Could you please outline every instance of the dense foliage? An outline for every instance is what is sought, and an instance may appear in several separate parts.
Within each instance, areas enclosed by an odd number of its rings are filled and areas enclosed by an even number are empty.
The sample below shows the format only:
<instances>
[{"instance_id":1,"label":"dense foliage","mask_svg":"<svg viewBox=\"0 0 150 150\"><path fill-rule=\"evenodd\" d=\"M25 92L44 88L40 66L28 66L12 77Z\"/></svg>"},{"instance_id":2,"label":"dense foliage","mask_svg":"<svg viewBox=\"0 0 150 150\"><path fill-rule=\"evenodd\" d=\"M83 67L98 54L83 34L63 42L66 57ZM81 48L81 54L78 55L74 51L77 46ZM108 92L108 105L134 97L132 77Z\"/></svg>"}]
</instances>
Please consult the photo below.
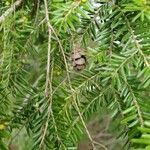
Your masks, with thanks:
<instances>
[{"instance_id":1,"label":"dense foliage","mask_svg":"<svg viewBox=\"0 0 150 150\"><path fill-rule=\"evenodd\" d=\"M90 0L51 0L22 0L14 7L15 0L2 0L0 3L0 99L0 150L8 149L15 139L24 128L28 135L28 139L24 138L24 142L28 143L25 149L64 150L75 149L79 140L85 132L90 140L94 149L96 145L89 132L86 123L92 116L103 108L107 108L111 115L113 121L120 120L117 128L121 131L116 137L123 139L123 149L150 149L150 102L149 98L150 80L150 2L147 0ZM70 61L70 57L73 50L76 45L85 49L87 61L86 69L79 71L74 71ZM101 149L108 149L100 141ZM8 11L11 7L13 11ZM32 143L29 144L28 140Z\"/></svg>"}]
</instances>

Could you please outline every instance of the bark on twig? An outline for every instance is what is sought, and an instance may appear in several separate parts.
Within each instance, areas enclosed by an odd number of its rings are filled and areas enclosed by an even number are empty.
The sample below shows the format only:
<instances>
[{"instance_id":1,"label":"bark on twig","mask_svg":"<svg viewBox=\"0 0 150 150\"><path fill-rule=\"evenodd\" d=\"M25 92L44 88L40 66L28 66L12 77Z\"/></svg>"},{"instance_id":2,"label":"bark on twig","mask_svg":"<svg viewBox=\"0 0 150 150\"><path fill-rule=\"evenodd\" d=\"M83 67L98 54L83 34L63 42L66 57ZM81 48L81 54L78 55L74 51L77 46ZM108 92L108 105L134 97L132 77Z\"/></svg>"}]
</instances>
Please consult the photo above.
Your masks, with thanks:
<instances>
[{"instance_id":1,"label":"bark on twig","mask_svg":"<svg viewBox=\"0 0 150 150\"><path fill-rule=\"evenodd\" d=\"M14 11L15 11L18 6L20 6L23 1L24 0L18 0L13 4L12 4L10 8L3 13L0 17L0 22L1 24L4 20L5 22L6 17L12 13Z\"/></svg>"}]
</instances>

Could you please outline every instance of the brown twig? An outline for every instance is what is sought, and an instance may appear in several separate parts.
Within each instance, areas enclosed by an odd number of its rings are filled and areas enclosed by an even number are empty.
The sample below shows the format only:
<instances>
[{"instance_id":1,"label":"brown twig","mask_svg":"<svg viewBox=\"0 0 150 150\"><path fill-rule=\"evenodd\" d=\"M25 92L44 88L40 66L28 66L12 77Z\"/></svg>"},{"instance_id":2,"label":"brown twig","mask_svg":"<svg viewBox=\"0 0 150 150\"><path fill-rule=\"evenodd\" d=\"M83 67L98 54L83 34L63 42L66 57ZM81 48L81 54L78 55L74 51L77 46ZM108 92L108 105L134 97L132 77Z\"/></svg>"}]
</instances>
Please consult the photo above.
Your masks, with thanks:
<instances>
[{"instance_id":1,"label":"brown twig","mask_svg":"<svg viewBox=\"0 0 150 150\"><path fill-rule=\"evenodd\" d=\"M51 114L52 98L51 92L52 94L52 88L51 81L52 75L50 79L50 70L51 54L51 36L52 32L51 31L51 27L50 29L48 25L48 44L47 59L46 75L46 82L45 91L45 95L48 99L49 102L48 113L46 122L44 126L43 133L42 138L41 136L40 148L42 148L46 134L47 132L49 119ZM44 0L45 12L45 13L47 24L49 24L49 20L48 7L47 0Z\"/></svg>"},{"instance_id":2,"label":"brown twig","mask_svg":"<svg viewBox=\"0 0 150 150\"><path fill-rule=\"evenodd\" d=\"M5 22L6 17L14 11L16 10L16 8L20 6L23 1L24 0L18 0L13 4L12 4L10 8L3 13L0 17L0 22L1 24L4 20Z\"/></svg>"}]
</instances>

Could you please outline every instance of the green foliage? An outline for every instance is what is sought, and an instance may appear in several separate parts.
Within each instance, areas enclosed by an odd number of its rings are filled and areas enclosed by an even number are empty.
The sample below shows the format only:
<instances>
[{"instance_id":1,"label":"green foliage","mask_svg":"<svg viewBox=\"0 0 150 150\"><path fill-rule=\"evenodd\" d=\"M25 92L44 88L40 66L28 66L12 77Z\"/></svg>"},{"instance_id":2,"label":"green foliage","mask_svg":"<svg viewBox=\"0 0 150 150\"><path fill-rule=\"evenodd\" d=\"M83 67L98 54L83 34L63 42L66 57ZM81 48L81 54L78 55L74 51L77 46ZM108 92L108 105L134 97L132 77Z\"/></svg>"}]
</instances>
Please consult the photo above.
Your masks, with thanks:
<instances>
[{"instance_id":1,"label":"green foliage","mask_svg":"<svg viewBox=\"0 0 150 150\"><path fill-rule=\"evenodd\" d=\"M33 2L26 0L16 9L14 13L10 14L5 19L0 25L0 149L5 149L13 143L14 140L24 128L28 136L29 143L32 143L31 149L35 150L42 149L66 150L76 148L78 142L85 133L94 145L95 144L87 129L86 124L91 117L103 107L111 111L112 121L119 120L119 128L123 129L117 137L123 139L124 149L149 149L150 145L150 102L149 98L150 78L150 68L149 64L150 58L150 24L149 20L150 16L150 9L149 2L145 0L137 0L127 1L123 0L117 1L100 1L95 2L91 1L69 1L57 0L49 1L46 7L46 0ZM81 72L77 72L73 70L68 58L71 54L73 50L73 46L77 44L85 49L88 61L87 68ZM0 3L0 16L9 8L6 3ZM49 15L49 20L45 20L45 15ZM11 132L18 129L15 135ZM35 8L37 13L32 13ZM50 13L46 13L47 7Z\"/></svg>"},{"instance_id":2,"label":"green foliage","mask_svg":"<svg viewBox=\"0 0 150 150\"><path fill-rule=\"evenodd\" d=\"M138 12L134 19L135 20L140 17L143 22L145 17L149 20L150 20L150 2L147 0L131 0L133 1L128 4L123 5L125 6L124 11L128 12L126 11L133 11L131 12L136 11Z\"/></svg>"}]
</instances>

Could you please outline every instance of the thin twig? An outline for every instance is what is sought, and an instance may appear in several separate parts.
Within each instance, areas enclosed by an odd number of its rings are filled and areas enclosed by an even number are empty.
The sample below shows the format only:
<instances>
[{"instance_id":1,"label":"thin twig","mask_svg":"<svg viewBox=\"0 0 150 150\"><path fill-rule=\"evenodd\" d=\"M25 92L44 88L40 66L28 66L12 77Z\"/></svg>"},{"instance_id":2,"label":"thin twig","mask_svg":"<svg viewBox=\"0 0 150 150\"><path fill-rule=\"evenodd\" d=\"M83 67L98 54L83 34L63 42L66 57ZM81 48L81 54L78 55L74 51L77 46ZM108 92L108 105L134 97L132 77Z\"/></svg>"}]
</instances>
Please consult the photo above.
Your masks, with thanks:
<instances>
[{"instance_id":1,"label":"thin twig","mask_svg":"<svg viewBox=\"0 0 150 150\"><path fill-rule=\"evenodd\" d=\"M64 80L63 78L63 82L62 80L59 85L54 89L52 95L54 95L57 90L60 88L58 87L61 87L64 82L65 84L65 82L67 78L65 78Z\"/></svg>"},{"instance_id":2,"label":"thin twig","mask_svg":"<svg viewBox=\"0 0 150 150\"><path fill-rule=\"evenodd\" d=\"M46 83L45 94L47 98L48 96L49 105L48 109L48 113L47 120L45 124L42 138L40 143L40 147L42 147L46 134L48 128L48 124L50 116L51 115L54 127L57 134L57 138L63 146L66 149L65 145L62 142L58 134L58 130L57 128L55 119L53 114L52 107L52 94L53 96L52 86L53 70L53 62L51 66L52 68L50 73L51 54L51 37L52 31L50 27L50 23L48 11L48 7L47 0L44 0L45 9L45 13L48 27L49 34L48 41L48 47L47 62L47 70L46 79Z\"/></svg>"},{"instance_id":3,"label":"thin twig","mask_svg":"<svg viewBox=\"0 0 150 150\"><path fill-rule=\"evenodd\" d=\"M45 11L46 19L48 26L48 44L47 59L46 75L45 95L48 99L49 104L48 109L47 119L45 124L44 126L43 133L39 147L42 148L45 137L47 132L49 119L50 117L51 112L52 98L52 88L50 76L50 70L51 54L51 37L52 31L51 33L51 28L49 28L49 20L48 7L47 0L44 0Z\"/></svg>"},{"instance_id":4,"label":"thin twig","mask_svg":"<svg viewBox=\"0 0 150 150\"><path fill-rule=\"evenodd\" d=\"M114 44L113 46L114 39L114 35L113 30L112 28L111 35L110 43L109 50L109 54L110 58L111 58L113 50Z\"/></svg>"},{"instance_id":5,"label":"thin twig","mask_svg":"<svg viewBox=\"0 0 150 150\"><path fill-rule=\"evenodd\" d=\"M149 69L150 65L146 57L141 49L141 47L139 43L136 39L134 32L131 27L129 22L126 16L124 16L127 22L127 24L129 28L130 32L132 36L136 46L139 52L143 58L146 66L147 66Z\"/></svg>"},{"instance_id":6,"label":"thin twig","mask_svg":"<svg viewBox=\"0 0 150 150\"><path fill-rule=\"evenodd\" d=\"M67 75L68 80L71 92L73 93L74 93L73 96L73 100L75 105L76 110L80 118L83 125L90 140L94 150L96 150L96 148L94 144L93 140L87 128L83 118L80 111L79 107L76 101L76 95L75 95L73 87L72 89L71 81L69 73L69 69L68 66L67 61L63 47L60 40L59 39L59 38L55 30L52 25L51 25L49 21L48 20L48 25L51 30L54 34L58 43L63 56L64 61ZM47 0L43 0L45 1Z\"/></svg>"},{"instance_id":7,"label":"thin twig","mask_svg":"<svg viewBox=\"0 0 150 150\"><path fill-rule=\"evenodd\" d=\"M71 84L71 81L69 73L69 69L68 66L67 61L64 50L63 51L63 47L60 40L59 39L59 38L55 30L51 24L49 23L51 22L48 23L49 29L50 27L55 36L58 43L63 56L64 61L66 69L67 76L68 80L70 86ZM72 87L70 87L70 88L71 88Z\"/></svg>"},{"instance_id":8,"label":"thin twig","mask_svg":"<svg viewBox=\"0 0 150 150\"><path fill-rule=\"evenodd\" d=\"M49 28L49 25L48 26L48 34L49 32L48 39L48 45L47 60L47 68L46 79L46 83L45 94L47 98L48 96L48 92L49 94L48 87L49 83L51 83L50 78L49 80L50 72L50 63L51 59L50 61L51 55L51 36L52 32L51 34L51 28ZM48 5L46 0L44 0L45 8L45 12L47 23L48 24L49 24L49 19L48 9Z\"/></svg>"},{"instance_id":9,"label":"thin twig","mask_svg":"<svg viewBox=\"0 0 150 150\"><path fill-rule=\"evenodd\" d=\"M63 57L66 69L67 76L71 92L73 93L73 99L75 106L77 112L80 118L83 125L90 140L94 150L96 150L96 148L94 144L93 140L87 128L83 118L80 111L79 107L76 101L75 93L73 87L72 89L71 81L69 73L69 69L68 66L67 61L63 47L60 40L59 39L58 35L57 34L54 29L50 23L49 21L49 24L48 24L55 36L61 50Z\"/></svg>"},{"instance_id":10,"label":"thin twig","mask_svg":"<svg viewBox=\"0 0 150 150\"><path fill-rule=\"evenodd\" d=\"M87 76L83 74L77 73L79 72L73 72L74 74L81 75L79 76L86 78L84 79L88 79L86 81L88 84L88 81L95 85L95 87L99 90L101 90L101 87L97 84L98 83L94 81L93 77L92 75L92 79L90 76L90 78ZM96 74L97 75L97 72L94 76L94 78ZM100 73L101 72L98 73L99 75ZM85 81L84 82L85 84Z\"/></svg>"},{"instance_id":11,"label":"thin twig","mask_svg":"<svg viewBox=\"0 0 150 150\"><path fill-rule=\"evenodd\" d=\"M124 80L124 81L128 87L131 93L133 100L134 105L137 109L137 111L139 118L140 125L143 126L144 124L144 120L142 114L141 109L138 102L136 97L131 86L127 81L128 80Z\"/></svg>"},{"instance_id":12,"label":"thin twig","mask_svg":"<svg viewBox=\"0 0 150 150\"><path fill-rule=\"evenodd\" d=\"M3 13L0 17L0 22L1 24L4 20L5 22L6 17L14 11L16 10L16 8L20 6L23 1L24 0L18 0L13 4L12 4L10 8Z\"/></svg>"},{"instance_id":13,"label":"thin twig","mask_svg":"<svg viewBox=\"0 0 150 150\"><path fill-rule=\"evenodd\" d=\"M144 60L145 65L146 65L149 69L150 65L148 61L141 48L141 46L136 38L136 35L134 34L134 30L133 30L129 21L125 14L123 13L122 9L118 6L117 6L120 10L125 20L128 27L129 32L130 32L133 39L136 47L139 53L140 53Z\"/></svg>"},{"instance_id":14,"label":"thin twig","mask_svg":"<svg viewBox=\"0 0 150 150\"><path fill-rule=\"evenodd\" d=\"M37 79L32 86L32 88L36 88L36 87L41 79L43 78L44 74L41 74ZM21 106L21 107L25 106L23 105L26 104L29 99L31 95L29 94L27 94L24 99ZM33 92L33 89L31 89L31 92Z\"/></svg>"},{"instance_id":15,"label":"thin twig","mask_svg":"<svg viewBox=\"0 0 150 150\"><path fill-rule=\"evenodd\" d=\"M90 103L82 110L81 115L83 116L86 111L87 110L88 110L91 105L99 98L102 96L103 96L103 94L111 87L108 86L107 88L100 92L100 94L90 101ZM72 129L76 124L80 118L78 117L80 116L76 117L68 130L68 137L69 135L70 134Z\"/></svg>"},{"instance_id":16,"label":"thin twig","mask_svg":"<svg viewBox=\"0 0 150 150\"><path fill-rule=\"evenodd\" d=\"M76 111L77 111L80 119L85 129L87 135L92 145L93 149L93 150L97 150L97 148L95 146L94 141L89 131L83 118L81 113L77 102L76 99L78 100L78 97L77 99L75 94L74 93L73 98L74 102Z\"/></svg>"},{"instance_id":17,"label":"thin twig","mask_svg":"<svg viewBox=\"0 0 150 150\"><path fill-rule=\"evenodd\" d=\"M98 145L105 150L108 150L106 146L98 142L94 141L94 144Z\"/></svg>"},{"instance_id":18,"label":"thin twig","mask_svg":"<svg viewBox=\"0 0 150 150\"><path fill-rule=\"evenodd\" d=\"M97 77L101 72L99 72L95 74L89 78L86 78L88 79L84 81L84 82L74 89L74 92L72 92L72 94L65 98L65 100L70 99L72 97L73 93L77 93L80 91L80 88L90 81L94 79L93 78ZM68 100L59 113L62 113L65 109L65 108L72 102Z\"/></svg>"}]
</instances>

